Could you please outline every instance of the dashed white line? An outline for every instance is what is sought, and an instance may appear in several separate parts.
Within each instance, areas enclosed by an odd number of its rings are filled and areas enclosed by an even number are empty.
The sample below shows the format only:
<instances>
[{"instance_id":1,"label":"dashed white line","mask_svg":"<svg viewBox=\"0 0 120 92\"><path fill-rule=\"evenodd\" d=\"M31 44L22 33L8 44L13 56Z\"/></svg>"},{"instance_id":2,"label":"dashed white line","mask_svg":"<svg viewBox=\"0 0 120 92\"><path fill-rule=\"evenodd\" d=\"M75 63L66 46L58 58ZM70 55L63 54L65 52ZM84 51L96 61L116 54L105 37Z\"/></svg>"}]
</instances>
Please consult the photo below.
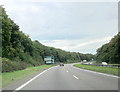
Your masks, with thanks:
<instances>
[{"instance_id":1,"label":"dashed white line","mask_svg":"<svg viewBox=\"0 0 120 92\"><path fill-rule=\"evenodd\" d=\"M79 79L79 78L74 75L73 76L74 78Z\"/></svg>"},{"instance_id":2,"label":"dashed white line","mask_svg":"<svg viewBox=\"0 0 120 92\"><path fill-rule=\"evenodd\" d=\"M66 72L68 72L67 70Z\"/></svg>"},{"instance_id":3,"label":"dashed white line","mask_svg":"<svg viewBox=\"0 0 120 92\"><path fill-rule=\"evenodd\" d=\"M94 73L102 75L111 77L116 78L120 78L120 77L112 75L107 74L94 71L83 69L72 66L75 70L76 69L88 72Z\"/></svg>"}]
</instances>

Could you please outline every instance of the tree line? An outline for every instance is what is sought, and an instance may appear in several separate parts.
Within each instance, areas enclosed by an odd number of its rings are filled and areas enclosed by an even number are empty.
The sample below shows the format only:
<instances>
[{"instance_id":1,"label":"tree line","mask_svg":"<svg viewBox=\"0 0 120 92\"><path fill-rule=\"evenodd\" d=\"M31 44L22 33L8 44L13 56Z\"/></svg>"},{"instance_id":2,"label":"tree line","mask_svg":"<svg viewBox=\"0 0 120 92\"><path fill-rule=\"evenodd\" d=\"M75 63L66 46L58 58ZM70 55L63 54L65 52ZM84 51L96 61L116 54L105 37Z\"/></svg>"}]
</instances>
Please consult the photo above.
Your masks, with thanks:
<instances>
[{"instance_id":1,"label":"tree line","mask_svg":"<svg viewBox=\"0 0 120 92\"><path fill-rule=\"evenodd\" d=\"M96 58L98 62L106 62L110 64L120 64L120 33L118 33L118 34L114 36L115 37L111 39L109 43L104 44L103 46L98 49L97 50Z\"/></svg>"},{"instance_id":2,"label":"tree line","mask_svg":"<svg viewBox=\"0 0 120 92\"><path fill-rule=\"evenodd\" d=\"M0 16L0 20L2 21L0 29L0 36L2 40L2 46L1 44L2 52L2 57L0 59L2 59L2 72L9 72L17 70L25 69L27 67L34 66L38 66L44 64L45 64L44 59L45 56L49 56L53 55L55 58L55 62L79 62L84 59L88 61L95 58L95 56L91 54L85 54L74 52L69 52L59 49L52 47L46 46L42 44L38 41L37 40L33 41L32 41L30 37L21 31L20 30L19 26L12 20L9 17L6 13L5 9L1 6L0 7L1 12Z\"/></svg>"}]
</instances>

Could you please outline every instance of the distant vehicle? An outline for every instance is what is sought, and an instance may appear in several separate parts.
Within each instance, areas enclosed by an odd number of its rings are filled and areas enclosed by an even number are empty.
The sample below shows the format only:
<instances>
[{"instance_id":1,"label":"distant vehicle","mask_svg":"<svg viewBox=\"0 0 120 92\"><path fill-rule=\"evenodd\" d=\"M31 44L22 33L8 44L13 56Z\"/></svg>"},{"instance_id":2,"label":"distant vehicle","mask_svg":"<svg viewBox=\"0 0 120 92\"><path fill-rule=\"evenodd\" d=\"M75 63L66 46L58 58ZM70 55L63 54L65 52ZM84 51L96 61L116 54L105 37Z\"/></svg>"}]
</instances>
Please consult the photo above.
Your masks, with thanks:
<instances>
[{"instance_id":1,"label":"distant vehicle","mask_svg":"<svg viewBox=\"0 0 120 92\"><path fill-rule=\"evenodd\" d=\"M83 62L87 62L87 60L83 60Z\"/></svg>"},{"instance_id":2,"label":"distant vehicle","mask_svg":"<svg viewBox=\"0 0 120 92\"><path fill-rule=\"evenodd\" d=\"M60 66L64 66L64 64L62 63L60 63Z\"/></svg>"},{"instance_id":3,"label":"distant vehicle","mask_svg":"<svg viewBox=\"0 0 120 92\"><path fill-rule=\"evenodd\" d=\"M107 63L106 62L102 62L102 65L107 65Z\"/></svg>"}]
</instances>

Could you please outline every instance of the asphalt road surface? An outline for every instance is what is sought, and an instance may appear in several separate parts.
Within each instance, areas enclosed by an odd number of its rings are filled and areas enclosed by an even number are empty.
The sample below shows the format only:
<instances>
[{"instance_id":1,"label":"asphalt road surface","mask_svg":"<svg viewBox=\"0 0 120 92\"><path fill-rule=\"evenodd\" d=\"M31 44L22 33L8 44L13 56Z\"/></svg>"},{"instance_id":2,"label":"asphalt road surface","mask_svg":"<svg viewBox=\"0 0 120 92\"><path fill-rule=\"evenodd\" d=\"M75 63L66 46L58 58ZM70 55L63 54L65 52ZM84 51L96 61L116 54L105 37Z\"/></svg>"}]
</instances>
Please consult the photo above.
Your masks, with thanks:
<instances>
[{"instance_id":1,"label":"asphalt road surface","mask_svg":"<svg viewBox=\"0 0 120 92\"><path fill-rule=\"evenodd\" d=\"M75 67L74 68L72 64L65 64L65 66L64 67L56 66L49 69L39 74L26 82L19 86L14 89L19 90L118 90L118 78L115 76L109 75L98 73L93 72L84 70L85 69L80 69Z\"/></svg>"}]
</instances>

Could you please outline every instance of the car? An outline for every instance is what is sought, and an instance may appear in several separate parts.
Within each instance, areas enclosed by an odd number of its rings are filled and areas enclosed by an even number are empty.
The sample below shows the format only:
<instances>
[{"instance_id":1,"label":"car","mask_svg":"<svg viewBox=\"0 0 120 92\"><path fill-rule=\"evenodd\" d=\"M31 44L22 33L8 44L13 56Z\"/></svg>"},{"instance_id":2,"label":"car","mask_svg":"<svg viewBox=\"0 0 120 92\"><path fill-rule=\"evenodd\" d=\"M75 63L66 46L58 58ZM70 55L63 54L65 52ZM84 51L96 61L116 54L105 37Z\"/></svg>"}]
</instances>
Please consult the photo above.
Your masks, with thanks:
<instances>
[{"instance_id":1,"label":"car","mask_svg":"<svg viewBox=\"0 0 120 92\"><path fill-rule=\"evenodd\" d=\"M107 62L103 62L100 64L104 65L107 65Z\"/></svg>"},{"instance_id":2,"label":"car","mask_svg":"<svg viewBox=\"0 0 120 92\"><path fill-rule=\"evenodd\" d=\"M60 63L60 66L64 66L64 64L62 63Z\"/></svg>"}]
</instances>

